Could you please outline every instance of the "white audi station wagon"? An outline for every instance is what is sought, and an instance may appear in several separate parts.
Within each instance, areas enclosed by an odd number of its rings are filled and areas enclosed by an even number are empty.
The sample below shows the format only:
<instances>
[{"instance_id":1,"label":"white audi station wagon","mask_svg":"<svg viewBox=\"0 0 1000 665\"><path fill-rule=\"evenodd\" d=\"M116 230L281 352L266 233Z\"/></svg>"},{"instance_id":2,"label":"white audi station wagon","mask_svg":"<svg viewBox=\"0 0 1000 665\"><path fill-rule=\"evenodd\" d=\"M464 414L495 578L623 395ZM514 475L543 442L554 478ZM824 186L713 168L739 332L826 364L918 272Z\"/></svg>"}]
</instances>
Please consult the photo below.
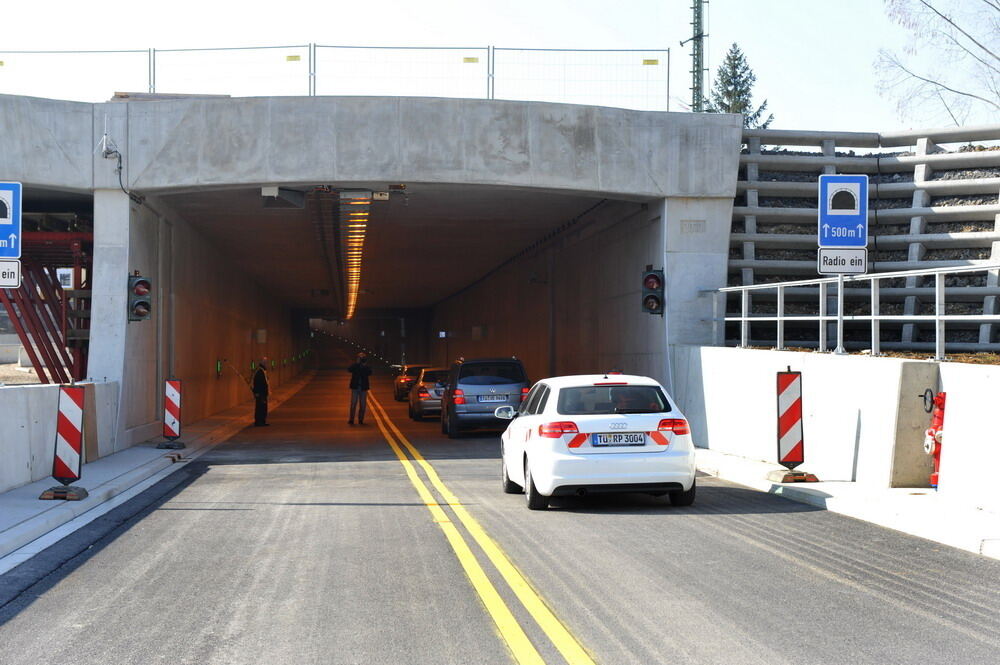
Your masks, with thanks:
<instances>
[{"instance_id":1,"label":"white audi station wagon","mask_svg":"<svg viewBox=\"0 0 1000 665\"><path fill-rule=\"evenodd\" d=\"M660 384L649 377L609 373L548 378L535 384L519 407L503 406L495 410L496 417L511 421L501 437L501 470L503 490L508 493L525 492L529 510L547 509L551 496L584 495L603 492L634 492L668 496L674 506L690 506L695 498L695 451L687 421Z\"/></svg>"}]
</instances>

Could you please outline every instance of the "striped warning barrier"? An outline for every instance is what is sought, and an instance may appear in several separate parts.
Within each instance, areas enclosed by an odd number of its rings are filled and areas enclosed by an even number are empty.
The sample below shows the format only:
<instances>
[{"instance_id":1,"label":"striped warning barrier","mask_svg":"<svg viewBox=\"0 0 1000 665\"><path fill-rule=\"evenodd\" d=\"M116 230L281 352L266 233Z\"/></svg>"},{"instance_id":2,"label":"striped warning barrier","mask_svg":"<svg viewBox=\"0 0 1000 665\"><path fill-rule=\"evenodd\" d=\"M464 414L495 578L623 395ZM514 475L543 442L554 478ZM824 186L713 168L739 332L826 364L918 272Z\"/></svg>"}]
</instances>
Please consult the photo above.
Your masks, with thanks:
<instances>
[{"instance_id":1,"label":"striped warning barrier","mask_svg":"<svg viewBox=\"0 0 1000 665\"><path fill-rule=\"evenodd\" d=\"M788 471L779 470L768 473L768 479L781 483L796 482L818 482L817 478L814 474L792 470L804 462L804 437L803 432L802 383L801 372L794 372L789 369L788 371L777 373L777 412L778 416L777 433L777 455L778 463L786 467Z\"/></svg>"},{"instance_id":2,"label":"striped warning barrier","mask_svg":"<svg viewBox=\"0 0 1000 665\"><path fill-rule=\"evenodd\" d=\"M170 439L180 438L181 386L180 380L167 380L165 388L164 403L163 436Z\"/></svg>"},{"instance_id":3,"label":"striped warning barrier","mask_svg":"<svg viewBox=\"0 0 1000 665\"><path fill-rule=\"evenodd\" d=\"M801 372L777 372L778 414L778 462L789 469L793 469L804 462L804 446L802 422L802 389Z\"/></svg>"},{"instance_id":4,"label":"striped warning barrier","mask_svg":"<svg viewBox=\"0 0 1000 665\"><path fill-rule=\"evenodd\" d=\"M184 448L185 444L176 440L181 437L181 414L182 392L180 380L172 379L165 382L164 401L163 436L167 441L160 443L157 447L163 449L177 449Z\"/></svg>"},{"instance_id":5,"label":"striped warning barrier","mask_svg":"<svg viewBox=\"0 0 1000 665\"><path fill-rule=\"evenodd\" d=\"M61 386L58 401L56 434L52 476L64 486L47 489L39 498L44 499L79 500L87 496L86 489L69 486L81 478L83 453L83 419L85 399L84 387L75 386Z\"/></svg>"}]
</instances>

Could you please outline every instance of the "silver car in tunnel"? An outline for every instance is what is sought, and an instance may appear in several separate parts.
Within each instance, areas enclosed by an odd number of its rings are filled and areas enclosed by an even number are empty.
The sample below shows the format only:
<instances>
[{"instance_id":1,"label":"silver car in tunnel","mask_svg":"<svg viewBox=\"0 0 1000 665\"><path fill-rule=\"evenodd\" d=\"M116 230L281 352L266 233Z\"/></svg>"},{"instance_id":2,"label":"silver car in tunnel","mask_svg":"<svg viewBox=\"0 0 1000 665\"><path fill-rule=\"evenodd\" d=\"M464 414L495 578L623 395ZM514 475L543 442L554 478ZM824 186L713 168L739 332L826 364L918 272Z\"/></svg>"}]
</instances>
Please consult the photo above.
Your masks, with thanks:
<instances>
[{"instance_id":1,"label":"silver car in tunnel","mask_svg":"<svg viewBox=\"0 0 1000 665\"><path fill-rule=\"evenodd\" d=\"M449 373L448 384L441 404L441 432L452 438L458 438L463 430L479 428L504 429L507 423L497 418L494 413L497 407L508 405L517 408L528 392L530 384L521 361L515 357L462 360L453 364Z\"/></svg>"},{"instance_id":2,"label":"silver car in tunnel","mask_svg":"<svg viewBox=\"0 0 1000 665\"><path fill-rule=\"evenodd\" d=\"M423 420L426 416L439 414L441 410L441 400L445 391L449 370L445 367L423 368L417 380L409 390L409 414L411 419L418 421Z\"/></svg>"}]
</instances>

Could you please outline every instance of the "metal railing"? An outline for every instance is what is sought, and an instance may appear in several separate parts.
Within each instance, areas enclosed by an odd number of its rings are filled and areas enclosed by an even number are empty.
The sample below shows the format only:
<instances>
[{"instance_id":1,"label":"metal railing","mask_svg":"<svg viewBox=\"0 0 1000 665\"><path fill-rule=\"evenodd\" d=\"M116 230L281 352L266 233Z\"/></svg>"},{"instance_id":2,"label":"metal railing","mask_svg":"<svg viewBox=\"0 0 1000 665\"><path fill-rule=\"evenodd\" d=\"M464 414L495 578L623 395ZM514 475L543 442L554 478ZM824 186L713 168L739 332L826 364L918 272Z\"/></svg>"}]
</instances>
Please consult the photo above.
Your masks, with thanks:
<instances>
[{"instance_id":1,"label":"metal railing","mask_svg":"<svg viewBox=\"0 0 1000 665\"><path fill-rule=\"evenodd\" d=\"M151 94L227 94L235 96L309 96L326 95L411 96L546 101L617 106L642 110L670 111L669 49L532 49L492 47L408 47L327 45L311 43L294 45L172 49L0 51L0 93L62 98L77 101L104 101L115 92L147 92Z\"/></svg>"},{"instance_id":2,"label":"metal railing","mask_svg":"<svg viewBox=\"0 0 1000 665\"><path fill-rule=\"evenodd\" d=\"M828 346L828 324L836 323L836 354L845 354L844 341L844 322L870 322L871 355L881 355L881 322L886 321L908 323L933 322L936 361L945 358L945 326L950 322L1000 323L1000 314L946 315L945 276L951 274L999 271L1000 263L987 263L982 265L880 273L752 285L728 287L706 292L713 297L713 337L717 342L724 339L724 331L719 328L732 321L740 324L739 348L750 347L750 325L757 323L775 323L777 328L775 348L781 350L786 348L785 327L786 322L815 322L819 329L819 351L826 351ZM881 314L880 284L883 280L927 277L934 276L934 313L930 315L912 314ZM818 315L786 315L786 296L790 289L818 286ZM870 314L845 314L844 286L847 282L868 282L870 290ZM777 291L777 307L775 316L753 314L750 310L750 292L761 292ZM740 297L740 316L726 316L726 300L729 293L738 293ZM828 289L832 285L836 285L836 314L828 313L829 297Z\"/></svg>"}]
</instances>

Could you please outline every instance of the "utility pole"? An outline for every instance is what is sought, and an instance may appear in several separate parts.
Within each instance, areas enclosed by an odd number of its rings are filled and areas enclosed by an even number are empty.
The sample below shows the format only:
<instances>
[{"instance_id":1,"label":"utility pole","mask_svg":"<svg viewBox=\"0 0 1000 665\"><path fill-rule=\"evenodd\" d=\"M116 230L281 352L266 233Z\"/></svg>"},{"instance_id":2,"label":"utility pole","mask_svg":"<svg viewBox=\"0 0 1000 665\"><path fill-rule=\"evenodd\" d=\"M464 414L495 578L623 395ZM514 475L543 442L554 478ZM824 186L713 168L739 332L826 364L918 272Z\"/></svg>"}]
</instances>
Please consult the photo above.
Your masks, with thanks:
<instances>
[{"instance_id":1,"label":"utility pole","mask_svg":"<svg viewBox=\"0 0 1000 665\"><path fill-rule=\"evenodd\" d=\"M708 36L704 31L704 17L703 6L708 4L708 0L692 0L693 19L691 24L693 28L692 37L679 43L682 47L688 42L692 42L692 84L691 88L692 94L692 101L691 108L692 112L704 112L704 73L706 69L704 65L704 38Z\"/></svg>"}]
</instances>

